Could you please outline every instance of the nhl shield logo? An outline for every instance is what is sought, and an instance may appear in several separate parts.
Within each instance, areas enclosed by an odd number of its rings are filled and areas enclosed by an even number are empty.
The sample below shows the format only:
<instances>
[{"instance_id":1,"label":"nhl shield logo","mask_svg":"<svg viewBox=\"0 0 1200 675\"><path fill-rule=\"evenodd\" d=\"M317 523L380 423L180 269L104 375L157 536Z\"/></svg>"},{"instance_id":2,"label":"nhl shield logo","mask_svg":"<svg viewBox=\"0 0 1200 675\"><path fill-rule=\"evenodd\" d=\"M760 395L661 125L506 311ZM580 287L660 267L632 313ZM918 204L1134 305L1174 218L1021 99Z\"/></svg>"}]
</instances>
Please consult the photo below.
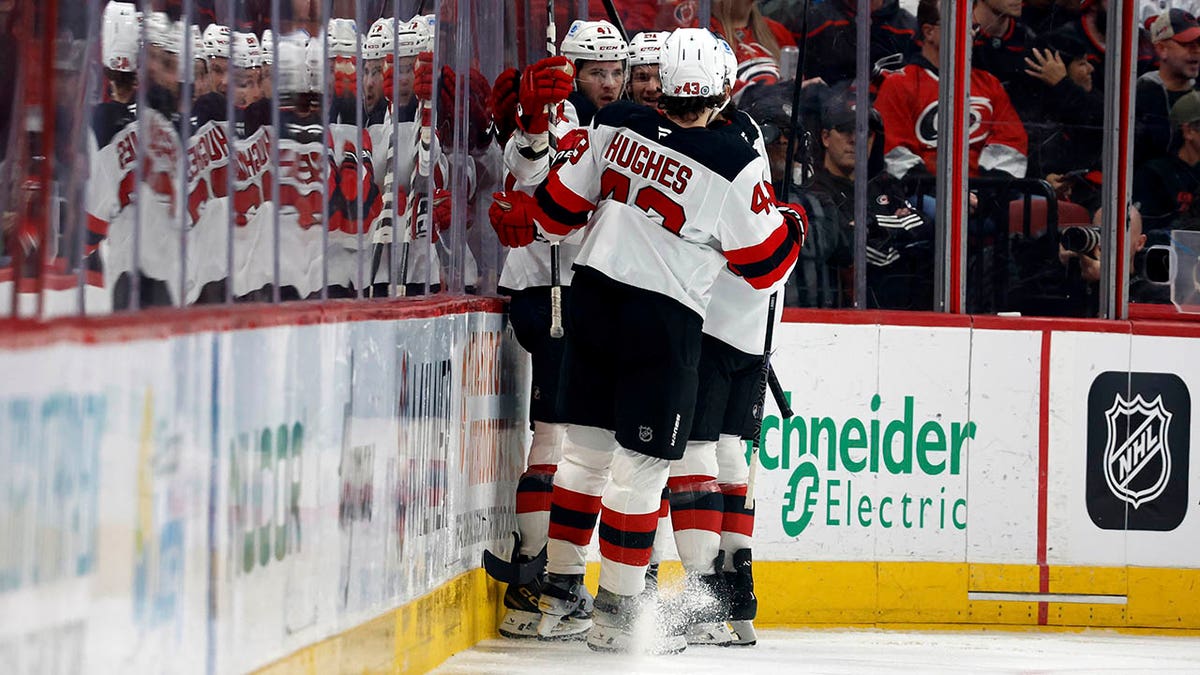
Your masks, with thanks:
<instances>
[{"instance_id":1,"label":"nhl shield logo","mask_svg":"<svg viewBox=\"0 0 1200 675\"><path fill-rule=\"evenodd\" d=\"M1112 405L1105 413L1108 431L1104 460L1104 478L1114 496L1136 508L1159 497L1166 488L1171 472L1171 452L1168 439L1173 414L1164 406L1161 395L1148 404L1140 393L1129 402L1118 392Z\"/></svg>"},{"instance_id":2,"label":"nhl shield logo","mask_svg":"<svg viewBox=\"0 0 1200 675\"><path fill-rule=\"evenodd\" d=\"M648 443L653 439L653 435L652 428L641 424L638 428L638 437L641 442Z\"/></svg>"},{"instance_id":3,"label":"nhl shield logo","mask_svg":"<svg viewBox=\"0 0 1200 675\"><path fill-rule=\"evenodd\" d=\"M1174 373L1107 371L1096 376L1088 392L1086 435L1086 463L1081 467L1084 471L1084 497L1088 514L1093 523L1102 530L1132 530L1166 532L1176 529L1187 517L1192 500L1188 496L1191 425L1191 399L1186 383Z\"/></svg>"}]
</instances>

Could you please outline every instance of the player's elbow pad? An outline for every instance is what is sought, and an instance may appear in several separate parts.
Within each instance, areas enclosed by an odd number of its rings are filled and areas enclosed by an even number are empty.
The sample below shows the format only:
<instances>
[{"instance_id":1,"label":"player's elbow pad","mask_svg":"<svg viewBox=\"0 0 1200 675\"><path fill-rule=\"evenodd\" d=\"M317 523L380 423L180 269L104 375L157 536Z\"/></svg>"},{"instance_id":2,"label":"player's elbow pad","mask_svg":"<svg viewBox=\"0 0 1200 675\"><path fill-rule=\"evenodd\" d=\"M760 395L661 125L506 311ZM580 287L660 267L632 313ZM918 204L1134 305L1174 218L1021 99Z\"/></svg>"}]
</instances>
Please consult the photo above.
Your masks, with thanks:
<instances>
[{"instance_id":1,"label":"player's elbow pad","mask_svg":"<svg viewBox=\"0 0 1200 675\"><path fill-rule=\"evenodd\" d=\"M806 239L806 235L808 222L807 214L803 206L799 204L779 203L776 207L784 218L784 222L788 229L788 235L796 243L798 247L802 247Z\"/></svg>"},{"instance_id":2,"label":"player's elbow pad","mask_svg":"<svg viewBox=\"0 0 1200 675\"><path fill-rule=\"evenodd\" d=\"M551 241L560 240L568 236L577 229L587 224L590 208L582 211L574 210L562 205L562 199L555 199L551 194L551 190L547 187L547 183L543 183L536 189L535 196L540 213L537 221L540 228Z\"/></svg>"},{"instance_id":3,"label":"player's elbow pad","mask_svg":"<svg viewBox=\"0 0 1200 675\"><path fill-rule=\"evenodd\" d=\"M798 257L800 245L789 233L787 224L783 223L764 241L754 246L725 252L732 270L756 289L765 290L771 288L790 272Z\"/></svg>"}]
</instances>

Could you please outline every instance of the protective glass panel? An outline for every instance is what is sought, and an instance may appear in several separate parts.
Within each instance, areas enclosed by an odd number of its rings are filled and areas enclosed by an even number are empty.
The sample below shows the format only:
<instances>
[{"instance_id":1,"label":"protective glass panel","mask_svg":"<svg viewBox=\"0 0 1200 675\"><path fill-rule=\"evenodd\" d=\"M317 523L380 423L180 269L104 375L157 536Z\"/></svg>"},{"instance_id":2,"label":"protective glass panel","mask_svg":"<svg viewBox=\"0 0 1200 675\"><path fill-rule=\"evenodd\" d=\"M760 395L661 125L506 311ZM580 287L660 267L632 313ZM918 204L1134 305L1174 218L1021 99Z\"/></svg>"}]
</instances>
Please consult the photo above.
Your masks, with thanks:
<instances>
[{"instance_id":1,"label":"protective glass panel","mask_svg":"<svg viewBox=\"0 0 1200 675\"><path fill-rule=\"evenodd\" d=\"M936 145L921 142L916 122L926 106L937 107L937 81L925 79L914 2L862 2L847 0L815 3L780 0L761 3L764 21L778 21L784 32L767 22L771 37L780 45L778 63L783 83L770 83L770 71L761 74L753 44L739 51L741 79L748 83L737 102L763 127L778 197L803 205L809 216L809 234L785 297L790 306L834 308L857 307L900 309L932 309L933 210L926 200L933 189L932 170L911 171L917 163L935 163ZM736 25L735 3L714 3L714 23ZM800 96L795 96L793 73L802 67ZM870 50L857 49L860 31L867 33ZM791 166L792 185L783 179ZM760 39L757 43L771 53L770 45ZM868 223L861 233L855 223Z\"/></svg>"},{"instance_id":2,"label":"protective glass panel","mask_svg":"<svg viewBox=\"0 0 1200 675\"><path fill-rule=\"evenodd\" d=\"M1200 71L1200 35L1194 15L1200 8L1200 2L1175 0L1170 2L1140 3L1138 18L1143 26L1134 112L1132 201L1137 210L1129 218L1128 235L1130 260L1129 303L1164 304L1174 301L1180 311L1195 312L1195 292L1191 285L1196 255L1190 235L1200 228L1200 94L1194 93L1195 79ZM1149 253L1155 247L1177 247L1177 254L1168 258Z\"/></svg>"},{"instance_id":3,"label":"protective glass panel","mask_svg":"<svg viewBox=\"0 0 1200 675\"><path fill-rule=\"evenodd\" d=\"M1060 247L1060 242L1070 246L1081 234L1098 242L1098 230L1088 228L1099 219L1103 175L1104 121L1106 1L1083 3L1082 7L1065 3L1029 3L997 1L975 3L971 18L975 31L972 49L971 212L967 220L966 308L970 312L1010 312L1024 315L1097 316L1099 259L1091 249L1075 254Z\"/></svg>"}]
</instances>

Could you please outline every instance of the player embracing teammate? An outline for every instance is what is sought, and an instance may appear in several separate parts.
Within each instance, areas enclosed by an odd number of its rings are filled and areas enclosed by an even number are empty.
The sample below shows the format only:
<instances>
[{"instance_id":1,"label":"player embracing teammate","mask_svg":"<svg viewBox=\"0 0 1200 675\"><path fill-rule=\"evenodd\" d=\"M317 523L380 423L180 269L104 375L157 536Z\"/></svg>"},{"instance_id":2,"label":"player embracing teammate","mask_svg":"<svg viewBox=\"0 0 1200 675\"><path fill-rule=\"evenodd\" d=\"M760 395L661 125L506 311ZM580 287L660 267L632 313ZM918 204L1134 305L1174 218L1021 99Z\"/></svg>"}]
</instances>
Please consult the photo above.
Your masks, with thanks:
<instances>
[{"instance_id":1,"label":"player embracing teammate","mask_svg":"<svg viewBox=\"0 0 1200 675\"><path fill-rule=\"evenodd\" d=\"M533 195L517 191L498 192L492 212L493 225L512 243L531 242L536 232L551 240L583 235L574 264L571 303L567 309L560 413L566 423L560 462L553 478L546 580L541 588L539 633L549 635L564 621L583 626L590 597L584 585L585 550L599 521L601 569L588 645L600 651L630 651L636 648L635 624L642 615L656 612L656 597L643 593L662 497L673 461L684 457L696 410L703 328L717 277L728 266L748 289L764 293L785 277L795 261L804 235L802 221L779 212L770 191L766 164L742 135L708 128L728 102L726 48L709 31L680 28L664 41L660 55L661 94L657 110L622 101L602 108L589 126L579 128L560 139L558 161ZM682 631L694 618L686 611L660 613L650 651L673 652L686 647Z\"/></svg>"},{"instance_id":2,"label":"player embracing teammate","mask_svg":"<svg viewBox=\"0 0 1200 675\"><path fill-rule=\"evenodd\" d=\"M527 565L546 547L554 476L562 456L566 427L558 403L565 340L551 337L551 242L522 223L519 234L504 226L496 227L501 243L511 247L498 284L511 298L509 315L518 341L532 356L532 382L529 412L534 432L526 468L517 485L516 506L520 539L512 562ZM565 138L573 129L591 124L598 111L619 98L624 86L628 47L615 27L606 21L574 21L561 45L561 55L542 59L524 71L517 85L519 106L514 111L516 128L505 149L506 187L531 194L549 175L552 140ZM539 576L524 584L511 583L503 599L507 611L499 630L505 637L535 637L541 617L537 602L543 585ZM558 245L564 309L571 304L572 263L582 244L583 231L564 238ZM553 626L548 636L563 638L582 635L591 625L588 608L583 609Z\"/></svg>"}]
</instances>

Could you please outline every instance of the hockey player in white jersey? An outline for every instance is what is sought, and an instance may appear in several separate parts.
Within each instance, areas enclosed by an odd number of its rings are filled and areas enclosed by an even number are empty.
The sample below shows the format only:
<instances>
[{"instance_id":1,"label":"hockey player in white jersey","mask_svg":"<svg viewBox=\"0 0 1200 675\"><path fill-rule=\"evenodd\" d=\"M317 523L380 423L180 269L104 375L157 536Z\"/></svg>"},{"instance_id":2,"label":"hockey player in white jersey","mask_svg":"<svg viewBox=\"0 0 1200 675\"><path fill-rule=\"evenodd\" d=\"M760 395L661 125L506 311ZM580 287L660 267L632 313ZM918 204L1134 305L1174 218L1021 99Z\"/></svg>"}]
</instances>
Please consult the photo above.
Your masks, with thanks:
<instances>
[{"instance_id":1,"label":"hockey player in white jersey","mask_svg":"<svg viewBox=\"0 0 1200 675\"><path fill-rule=\"evenodd\" d=\"M366 232L383 207L381 197L374 175L375 168L370 135L365 127L360 132L359 123L362 103L357 93L359 36L354 19L330 18L324 37L325 57L321 78L323 83L332 80L334 97L329 109L328 141L332 171L326 196L327 200L329 238L324 258L328 279L327 294L331 297L350 297L358 294L360 282L366 285L368 270L366 261L370 252L370 242Z\"/></svg>"},{"instance_id":2,"label":"hockey player in white jersey","mask_svg":"<svg viewBox=\"0 0 1200 675\"><path fill-rule=\"evenodd\" d=\"M553 477L562 455L565 424L557 405L563 353L563 340L550 337L550 242L543 237L509 237L510 232L502 227L496 229L502 244L511 247L498 283L502 292L511 296L509 315L518 341L532 356L532 384L530 411L533 436L526 468L517 485L516 506L520 541L515 560L524 564L538 555L546 544ZM561 44L561 55L544 59L527 68L520 80L517 128L505 149L505 167L509 175L508 187L530 191L545 178L549 170L550 135L559 138L580 125L589 125L596 111L615 100L622 90L628 47L614 26L604 21L574 22ZM506 614L499 631L503 636L515 638L534 636L541 616L536 604L541 584L540 579L526 585L510 584L504 599ZM559 245L564 315L570 304L571 265L582 241L582 232L567 238ZM555 637L581 636L591 627L585 611L554 626Z\"/></svg>"},{"instance_id":3,"label":"hockey player in white jersey","mask_svg":"<svg viewBox=\"0 0 1200 675\"><path fill-rule=\"evenodd\" d=\"M757 400L761 378L761 355L737 350L712 335L731 336L735 343L762 343L768 294L754 289L725 268L714 283L709 311L704 323L697 402L691 437L682 458L671 463L668 497L677 550L686 573L684 602L689 606L688 644L753 644L752 625L747 626L746 617L753 594L748 550L737 555L742 564L736 579L722 572L723 561L734 558L734 550L725 551L724 542L744 535L744 544L736 550L747 549L752 527L752 511L745 517L746 466L740 438L750 422L752 406ZM659 92L657 58L662 39L657 35L640 41L645 32L630 43L633 78L631 98L656 109L657 91L652 99L638 94L639 71L646 91L650 73ZM730 103L709 128L732 135L753 147L763 159L769 162L757 123ZM737 61L725 40L718 40L727 65L726 93L731 94L735 81ZM803 233L803 213L790 206L780 210L795 221ZM726 622L737 612L739 632L730 630ZM727 429L720 454L718 450L718 436ZM649 583L657 566L657 557L652 560ZM738 587L737 598L732 598L731 585Z\"/></svg>"},{"instance_id":4,"label":"hockey player in white jersey","mask_svg":"<svg viewBox=\"0 0 1200 675\"><path fill-rule=\"evenodd\" d=\"M89 226L86 254L97 254L88 265L103 268L105 285L114 309L175 304L180 296L179 210L182 205L173 178L182 149L172 120L151 107L139 110L136 105L141 29L141 17L131 3L111 2L105 7L101 40L102 58L111 99L94 107L87 147L92 176L85 196Z\"/></svg>"},{"instance_id":5,"label":"hockey player in white jersey","mask_svg":"<svg viewBox=\"0 0 1200 675\"><path fill-rule=\"evenodd\" d=\"M430 55L436 24L434 15L422 15L396 25L394 40L383 36L384 18L377 21L364 43L365 103L368 108L369 128L376 158L375 176L381 190L382 208L372 224L371 237L374 247L407 241L408 259L400 262L404 271L405 295L422 294L428 279L431 291L440 289L441 262L438 255L439 233L450 225L450 192L443 188L450 166L440 148L440 138L433 132L427 104L432 88L432 75L428 59L421 61L421 55ZM420 197L431 197L432 209L421 208L424 199L408 199L415 183L423 175L428 175L433 194ZM387 93L393 80L386 62L394 54L397 58L399 88L408 98L408 102L391 100ZM382 265L372 263L374 295L384 295L389 289L388 265ZM426 84L422 89L423 99L413 94L418 69ZM369 102L376 99L388 101L385 114L381 103L372 109ZM397 233L392 232L394 222L405 228ZM400 269L392 269L399 283ZM421 189L430 189L423 183Z\"/></svg>"},{"instance_id":6,"label":"hockey player in white jersey","mask_svg":"<svg viewBox=\"0 0 1200 675\"><path fill-rule=\"evenodd\" d=\"M210 92L211 84L209 75L206 52L202 32L198 26L193 24L187 32L185 39L192 39L192 48L191 52L192 60L190 67L193 101ZM180 64L185 68L188 64Z\"/></svg>"},{"instance_id":7,"label":"hockey player in white jersey","mask_svg":"<svg viewBox=\"0 0 1200 675\"><path fill-rule=\"evenodd\" d=\"M226 26L214 23L209 25L203 32L203 38L207 60L209 83L209 90L224 96L227 92L227 74L229 57L230 37L231 30Z\"/></svg>"},{"instance_id":8,"label":"hockey player in white jersey","mask_svg":"<svg viewBox=\"0 0 1200 675\"><path fill-rule=\"evenodd\" d=\"M576 130L560 143L560 161L533 197L514 191L498 193L495 217L501 227L520 229L534 223L549 237L562 237L586 225L585 241L575 261L572 305L568 313L563 411L568 427L552 496L546 581L540 602L543 633L588 602L583 583L586 547L600 518L601 573L589 646L600 651L628 651L634 647L634 622L642 611L645 572L659 515L660 494L667 481L670 460L681 457L694 414L702 326L715 276L728 264L750 286L765 290L777 283L796 260L800 235L763 194L766 164L742 139L705 129L725 104L725 65L716 37L704 29L679 29L663 45L660 60L664 92L658 112L625 102L600 111L590 128ZM676 652L687 646L681 635L666 634L651 649Z\"/></svg>"},{"instance_id":9,"label":"hockey player in white jersey","mask_svg":"<svg viewBox=\"0 0 1200 675\"><path fill-rule=\"evenodd\" d=\"M662 89L659 73L659 54L662 43L670 32L644 31L631 39L629 45L629 96L633 102L655 108Z\"/></svg>"},{"instance_id":10,"label":"hockey player in white jersey","mask_svg":"<svg viewBox=\"0 0 1200 675\"><path fill-rule=\"evenodd\" d=\"M86 194L87 226L85 248L86 264L93 269L104 269L100 248L103 243L107 249L109 234L114 222L130 206L133 179L126 168L132 161L118 162L116 139L120 140L136 122L136 91L138 75L140 16L133 4L120 2L109 2L104 11L101 41L102 65L107 87L108 100L93 106L88 137L88 155L92 179L88 181ZM110 301L106 306L98 308L88 307L88 312L111 311L112 277L117 271L104 270ZM133 149L126 147L123 154L129 155Z\"/></svg>"},{"instance_id":11,"label":"hockey player in white jersey","mask_svg":"<svg viewBox=\"0 0 1200 675\"><path fill-rule=\"evenodd\" d=\"M747 467L743 440L755 433L753 407L761 404L763 344L768 320L778 322L778 311L768 319L769 293L749 287L727 268L716 277L703 330L696 415L685 456L672 464L669 481L671 514L677 549L688 577L685 585L697 600L688 635L689 644L755 644L753 625L756 609L751 568L750 539L753 527L753 507L746 508ZM751 146L770 165L760 129L750 116L730 105L709 128L738 138ZM804 210L795 204L775 204L803 242L806 226ZM720 41L728 67L727 91L731 93L735 84L736 58L727 43ZM754 198L775 200L768 170L763 176L763 189ZM791 266L769 291L781 291L791 271Z\"/></svg>"}]
</instances>

